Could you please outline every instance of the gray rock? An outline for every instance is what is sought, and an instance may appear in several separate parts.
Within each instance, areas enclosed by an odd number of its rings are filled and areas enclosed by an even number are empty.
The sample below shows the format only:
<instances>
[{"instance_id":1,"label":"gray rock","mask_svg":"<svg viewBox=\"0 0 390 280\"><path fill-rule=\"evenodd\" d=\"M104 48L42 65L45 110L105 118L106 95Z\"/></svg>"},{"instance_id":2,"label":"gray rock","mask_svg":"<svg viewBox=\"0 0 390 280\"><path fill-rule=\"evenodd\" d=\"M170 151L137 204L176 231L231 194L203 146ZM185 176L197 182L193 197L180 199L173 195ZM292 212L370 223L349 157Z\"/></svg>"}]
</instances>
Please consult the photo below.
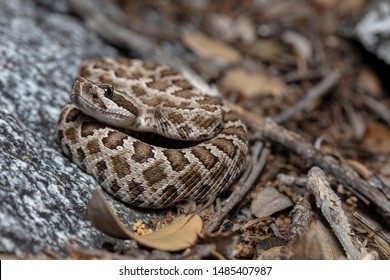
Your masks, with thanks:
<instances>
[{"instance_id":1,"label":"gray rock","mask_svg":"<svg viewBox=\"0 0 390 280\"><path fill-rule=\"evenodd\" d=\"M376 55L380 59L389 65L390 65L390 0L375 0L370 3L364 13L342 27L341 31L343 35L357 39L366 49Z\"/></svg>"},{"instance_id":2,"label":"gray rock","mask_svg":"<svg viewBox=\"0 0 390 280\"><path fill-rule=\"evenodd\" d=\"M21 255L32 254L41 255L44 248L49 248L61 256L65 255L64 246L74 243L87 247L100 247L103 237L89 222L87 211L88 200L98 183L91 177L83 172L63 155L58 145L55 128L61 109L69 98L69 92L78 67L83 60L90 57L107 56L116 56L117 52L102 42L77 19L61 12L67 10L66 0L62 6L60 1L46 1L0 0L0 167L0 252ZM140 218L147 216L151 213L132 210L127 206L107 196L109 201L126 225ZM51 2L57 2L55 6L48 8Z\"/></svg>"}]
</instances>

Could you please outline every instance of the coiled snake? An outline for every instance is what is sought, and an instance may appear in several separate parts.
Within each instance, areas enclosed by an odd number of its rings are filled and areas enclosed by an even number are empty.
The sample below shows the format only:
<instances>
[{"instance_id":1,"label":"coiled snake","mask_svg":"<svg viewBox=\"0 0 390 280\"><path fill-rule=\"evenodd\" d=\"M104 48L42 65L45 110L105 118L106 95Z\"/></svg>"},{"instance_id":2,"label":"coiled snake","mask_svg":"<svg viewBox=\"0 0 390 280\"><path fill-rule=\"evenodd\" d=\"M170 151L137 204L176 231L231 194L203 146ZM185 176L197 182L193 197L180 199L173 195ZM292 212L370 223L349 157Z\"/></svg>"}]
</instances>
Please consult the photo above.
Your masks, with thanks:
<instances>
[{"instance_id":1,"label":"coiled snake","mask_svg":"<svg viewBox=\"0 0 390 280\"><path fill-rule=\"evenodd\" d=\"M58 136L62 149L66 155L82 169L94 176L105 189L117 198L134 206L149 208L162 208L191 201L200 202L205 201L211 196L219 193L232 183L242 169L248 148L246 128L238 116L223 104L220 99L204 96L187 82L182 75L167 66L135 60L104 58L86 61L80 68L79 77L75 80L71 95L71 102L64 107L58 122ZM155 133L163 137L149 137Z\"/></svg>"}]
</instances>

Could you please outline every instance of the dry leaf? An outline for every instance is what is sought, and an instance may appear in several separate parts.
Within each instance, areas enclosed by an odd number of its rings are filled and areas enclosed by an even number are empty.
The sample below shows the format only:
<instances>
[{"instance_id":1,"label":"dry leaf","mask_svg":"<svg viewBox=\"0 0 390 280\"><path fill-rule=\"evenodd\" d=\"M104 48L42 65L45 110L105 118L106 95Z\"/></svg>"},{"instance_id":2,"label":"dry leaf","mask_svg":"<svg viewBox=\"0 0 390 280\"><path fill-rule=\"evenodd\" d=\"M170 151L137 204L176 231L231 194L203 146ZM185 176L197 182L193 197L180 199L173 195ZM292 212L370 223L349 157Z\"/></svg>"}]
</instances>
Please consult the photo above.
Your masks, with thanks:
<instances>
[{"instance_id":1,"label":"dry leaf","mask_svg":"<svg viewBox=\"0 0 390 280\"><path fill-rule=\"evenodd\" d=\"M390 160L387 160L385 163L381 164L379 174L385 177L390 178ZM390 185L390 182L389 183Z\"/></svg>"},{"instance_id":2,"label":"dry leaf","mask_svg":"<svg viewBox=\"0 0 390 280\"><path fill-rule=\"evenodd\" d=\"M261 253L257 258L257 260L276 260L280 259L281 255L283 254L284 246L276 246L278 247L273 247Z\"/></svg>"},{"instance_id":3,"label":"dry leaf","mask_svg":"<svg viewBox=\"0 0 390 280\"><path fill-rule=\"evenodd\" d=\"M250 208L252 214L259 218L269 216L277 212L285 209L289 207L293 206L293 204L289 198L274 188L266 187L258 193L256 197L252 201Z\"/></svg>"},{"instance_id":4,"label":"dry leaf","mask_svg":"<svg viewBox=\"0 0 390 280\"><path fill-rule=\"evenodd\" d=\"M311 59L312 55L312 46L310 42L306 37L299 33L291 31L285 31L282 35L281 37L284 42L291 45L293 48L297 57L298 71L301 73L306 73L308 68L308 65Z\"/></svg>"},{"instance_id":5,"label":"dry leaf","mask_svg":"<svg viewBox=\"0 0 390 280\"><path fill-rule=\"evenodd\" d=\"M373 237L375 246L373 247L376 247L378 252L380 252L385 260L389 260L390 258L390 244L388 243L383 239L380 236L376 235Z\"/></svg>"},{"instance_id":6,"label":"dry leaf","mask_svg":"<svg viewBox=\"0 0 390 280\"><path fill-rule=\"evenodd\" d=\"M210 20L211 32L219 38L220 38L225 41L230 42L234 41L237 37L237 33L235 29L233 28L234 24L234 19L229 16L221 14L213 14L210 16Z\"/></svg>"},{"instance_id":7,"label":"dry leaf","mask_svg":"<svg viewBox=\"0 0 390 280\"><path fill-rule=\"evenodd\" d=\"M338 6L337 8L341 15L350 15L355 14L361 11L366 7L367 1L368 0L341 0L343 1L339 1Z\"/></svg>"},{"instance_id":8,"label":"dry leaf","mask_svg":"<svg viewBox=\"0 0 390 280\"><path fill-rule=\"evenodd\" d=\"M347 115L347 117L351 126L354 137L356 139L361 140L367 128L367 124L366 120L363 115L359 112L357 112L355 108L349 103L347 103L343 104L343 106Z\"/></svg>"},{"instance_id":9,"label":"dry leaf","mask_svg":"<svg viewBox=\"0 0 390 280\"><path fill-rule=\"evenodd\" d=\"M346 161L362 178L366 180L369 178L370 172L367 167L366 167L361 163L357 161L351 159L347 159Z\"/></svg>"},{"instance_id":10,"label":"dry leaf","mask_svg":"<svg viewBox=\"0 0 390 280\"><path fill-rule=\"evenodd\" d=\"M375 124L368 126L368 127L363 137L362 142L365 147L372 152L377 153L390 153L390 132L388 128L382 125L376 124Z\"/></svg>"},{"instance_id":11,"label":"dry leaf","mask_svg":"<svg viewBox=\"0 0 390 280\"><path fill-rule=\"evenodd\" d=\"M324 8L332 8L336 5L338 1L341 1L339 0L313 0L313 2L319 6L323 7Z\"/></svg>"},{"instance_id":12,"label":"dry leaf","mask_svg":"<svg viewBox=\"0 0 390 280\"><path fill-rule=\"evenodd\" d=\"M202 220L198 215L194 214L175 221L171 224L159 230L149 234L140 236L127 229L115 214L111 207L107 203L101 189L97 188L93 194L88 207L89 216L92 222L99 230L108 235L120 239L133 239L145 246L156 249L167 251L176 251L188 248L196 242L198 235L201 231L202 227Z\"/></svg>"},{"instance_id":13,"label":"dry leaf","mask_svg":"<svg viewBox=\"0 0 390 280\"><path fill-rule=\"evenodd\" d=\"M235 28L238 34L238 36L244 44L249 44L253 42L255 40L256 36L256 28L254 23L251 19L251 18L245 15L241 15L237 18L236 22L236 26Z\"/></svg>"},{"instance_id":14,"label":"dry leaf","mask_svg":"<svg viewBox=\"0 0 390 280\"><path fill-rule=\"evenodd\" d=\"M293 250L294 254L294 259L311 260L317 260L322 259L329 260L342 259L346 257L340 245L332 232L327 228L318 220L313 220L309 227L308 231L304 237L298 241L293 243L289 248Z\"/></svg>"},{"instance_id":15,"label":"dry leaf","mask_svg":"<svg viewBox=\"0 0 390 280\"><path fill-rule=\"evenodd\" d=\"M367 4L367 0L313 0L314 3L321 7L328 9L332 9L332 11L339 13L343 15L347 15L356 14L356 13L361 11L365 8Z\"/></svg>"},{"instance_id":16,"label":"dry leaf","mask_svg":"<svg viewBox=\"0 0 390 280\"><path fill-rule=\"evenodd\" d=\"M270 39L260 39L262 40L258 40L253 44L251 46L248 50L248 53L259 58L260 59L265 62L276 62L285 52L285 50L282 45L278 42L274 40Z\"/></svg>"},{"instance_id":17,"label":"dry leaf","mask_svg":"<svg viewBox=\"0 0 390 280\"><path fill-rule=\"evenodd\" d=\"M248 44L253 42L256 37L256 28L251 18L245 15L240 15L238 18L234 19L232 17L221 14L212 14L210 18L211 31L215 37L220 38L225 41L230 42L236 41L237 39L241 40L244 44Z\"/></svg>"},{"instance_id":18,"label":"dry leaf","mask_svg":"<svg viewBox=\"0 0 390 280\"><path fill-rule=\"evenodd\" d=\"M356 80L358 89L359 88L361 88L366 92L375 97L379 97L383 91L380 80L379 79L377 74L372 70L368 68L362 68L359 73L357 80Z\"/></svg>"},{"instance_id":19,"label":"dry leaf","mask_svg":"<svg viewBox=\"0 0 390 280\"><path fill-rule=\"evenodd\" d=\"M238 51L233 48L222 42L209 37L201 33L191 33L193 34L188 34L183 37L183 41L187 46L189 48L200 57L205 58L220 58L232 63L237 62L241 59L241 55Z\"/></svg>"},{"instance_id":20,"label":"dry leaf","mask_svg":"<svg viewBox=\"0 0 390 280\"><path fill-rule=\"evenodd\" d=\"M259 72L252 73L248 73L241 68L236 68L229 71L224 77L221 82L221 84L224 88L241 92L248 96L251 96L260 94L275 95L279 96L287 92L286 86L282 82L263 73Z\"/></svg>"},{"instance_id":21,"label":"dry leaf","mask_svg":"<svg viewBox=\"0 0 390 280\"><path fill-rule=\"evenodd\" d=\"M236 254L237 253L236 248L239 240L239 236L237 235L232 234L232 232L220 232L216 233L204 233L200 235L200 238L199 243L202 244L212 244L216 246L216 251L217 251L222 255L223 255L225 259L232 259Z\"/></svg>"}]
</instances>

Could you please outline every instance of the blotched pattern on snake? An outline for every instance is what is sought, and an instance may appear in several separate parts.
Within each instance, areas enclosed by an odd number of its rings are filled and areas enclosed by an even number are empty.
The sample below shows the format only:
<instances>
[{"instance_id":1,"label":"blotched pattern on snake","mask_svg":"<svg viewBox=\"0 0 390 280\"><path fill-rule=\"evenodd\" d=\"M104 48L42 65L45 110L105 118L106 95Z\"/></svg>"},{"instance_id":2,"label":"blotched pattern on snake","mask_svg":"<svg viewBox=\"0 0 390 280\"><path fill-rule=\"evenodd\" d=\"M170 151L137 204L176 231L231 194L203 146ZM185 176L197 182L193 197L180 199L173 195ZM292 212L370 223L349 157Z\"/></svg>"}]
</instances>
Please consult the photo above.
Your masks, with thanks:
<instances>
[{"instance_id":1,"label":"blotched pattern on snake","mask_svg":"<svg viewBox=\"0 0 390 280\"><path fill-rule=\"evenodd\" d=\"M72 89L71 100L64 108L58 121L58 135L61 147L65 154L82 169L94 176L105 189L117 198L134 206L149 208L162 208L191 201L202 202L219 193L232 183L242 169L248 148L246 128L238 116L222 103L220 99L203 95L186 81L182 75L167 66L135 60L103 58L86 61L81 67Z\"/></svg>"}]
</instances>

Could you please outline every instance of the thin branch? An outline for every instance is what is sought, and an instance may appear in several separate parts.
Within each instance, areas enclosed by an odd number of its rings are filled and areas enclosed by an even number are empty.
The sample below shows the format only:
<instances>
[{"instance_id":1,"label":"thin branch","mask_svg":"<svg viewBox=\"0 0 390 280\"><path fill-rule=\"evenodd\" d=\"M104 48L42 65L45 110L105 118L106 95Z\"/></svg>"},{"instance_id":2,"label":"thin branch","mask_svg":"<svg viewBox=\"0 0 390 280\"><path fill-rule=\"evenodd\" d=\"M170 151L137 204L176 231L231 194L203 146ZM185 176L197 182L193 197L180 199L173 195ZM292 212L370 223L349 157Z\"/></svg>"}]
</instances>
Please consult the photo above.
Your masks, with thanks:
<instances>
[{"instance_id":1,"label":"thin branch","mask_svg":"<svg viewBox=\"0 0 390 280\"><path fill-rule=\"evenodd\" d=\"M354 215L359 221L376 234L380 237L390 245L390 236L384 232L384 230L378 225L372 224L374 223L370 221L360 214L361 213L355 212Z\"/></svg>"},{"instance_id":2,"label":"thin branch","mask_svg":"<svg viewBox=\"0 0 390 280\"><path fill-rule=\"evenodd\" d=\"M289 186L295 185L302 186L306 186L307 177L298 177L290 175L284 174L278 174L277 176L277 180L282 183Z\"/></svg>"},{"instance_id":3,"label":"thin branch","mask_svg":"<svg viewBox=\"0 0 390 280\"><path fill-rule=\"evenodd\" d=\"M382 104L373 98L367 95L364 99L366 105L374 112L383 120L389 125L390 125L390 111L388 107Z\"/></svg>"},{"instance_id":4,"label":"thin branch","mask_svg":"<svg viewBox=\"0 0 390 280\"><path fill-rule=\"evenodd\" d=\"M274 121L279 124L286 121L294 116L300 112L309 105L315 100L319 98L325 94L336 84L340 77L340 73L334 71L327 74L321 82L314 87L309 90L304 99L301 100L289 109L278 116L274 117Z\"/></svg>"},{"instance_id":5,"label":"thin branch","mask_svg":"<svg viewBox=\"0 0 390 280\"><path fill-rule=\"evenodd\" d=\"M307 73L302 74L297 71L298 72L293 72L289 73L283 77L284 82L287 83L295 83L308 80L312 80L321 78L324 74L323 73L319 71L315 72L309 72L311 73L305 72Z\"/></svg>"},{"instance_id":6,"label":"thin branch","mask_svg":"<svg viewBox=\"0 0 390 280\"><path fill-rule=\"evenodd\" d=\"M378 189L385 194L386 198L390 200L390 185L383 182L381 178L376 174L370 171L368 173L368 177L367 181L368 181L370 185Z\"/></svg>"}]
</instances>

